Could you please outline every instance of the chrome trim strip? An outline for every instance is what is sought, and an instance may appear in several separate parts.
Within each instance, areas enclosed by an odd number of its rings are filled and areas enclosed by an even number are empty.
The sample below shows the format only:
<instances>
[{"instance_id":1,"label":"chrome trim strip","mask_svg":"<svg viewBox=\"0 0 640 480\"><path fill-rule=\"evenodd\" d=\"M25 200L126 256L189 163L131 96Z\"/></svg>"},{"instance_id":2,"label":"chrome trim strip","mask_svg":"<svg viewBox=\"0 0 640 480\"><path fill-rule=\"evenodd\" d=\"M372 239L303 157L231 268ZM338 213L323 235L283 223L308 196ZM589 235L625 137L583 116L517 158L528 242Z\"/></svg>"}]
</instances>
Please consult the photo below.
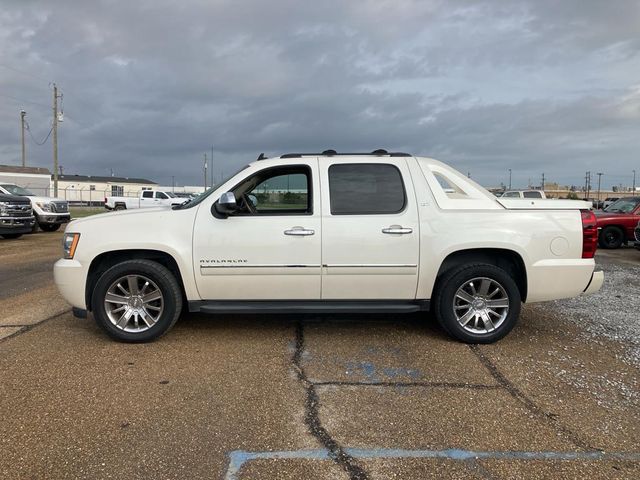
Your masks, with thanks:
<instances>
[{"instance_id":1,"label":"chrome trim strip","mask_svg":"<svg viewBox=\"0 0 640 480\"><path fill-rule=\"evenodd\" d=\"M200 269L214 269L237 268L318 268L322 266L319 264L294 264L290 265L284 264L243 264L241 265L200 265Z\"/></svg>"},{"instance_id":2,"label":"chrome trim strip","mask_svg":"<svg viewBox=\"0 0 640 480\"><path fill-rule=\"evenodd\" d=\"M323 264L322 266L326 268L386 268L390 268L407 267L416 268L418 264Z\"/></svg>"}]
</instances>

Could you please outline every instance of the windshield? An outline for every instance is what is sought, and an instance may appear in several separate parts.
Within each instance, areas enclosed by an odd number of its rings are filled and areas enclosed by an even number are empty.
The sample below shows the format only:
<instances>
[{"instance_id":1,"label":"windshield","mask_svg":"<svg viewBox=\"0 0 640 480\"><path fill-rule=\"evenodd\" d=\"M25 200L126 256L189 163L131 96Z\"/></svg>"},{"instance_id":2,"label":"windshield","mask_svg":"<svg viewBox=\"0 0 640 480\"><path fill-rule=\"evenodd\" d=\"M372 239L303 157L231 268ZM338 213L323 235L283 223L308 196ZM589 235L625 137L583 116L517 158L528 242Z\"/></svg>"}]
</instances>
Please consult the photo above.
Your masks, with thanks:
<instances>
[{"instance_id":1,"label":"windshield","mask_svg":"<svg viewBox=\"0 0 640 480\"><path fill-rule=\"evenodd\" d=\"M174 193L170 192L164 192L168 197L172 198L176 198L176 195Z\"/></svg>"},{"instance_id":2,"label":"windshield","mask_svg":"<svg viewBox=\"0 0 640 480\"><path fill-rule=\"evenodd\" d=\"M172 208L175 209L181 209L194 207L200 203L210 195L216 190L218 186L223 184L229 180L242 171L248 168L250 165L246 165L230 175L219 183L213 186L207 190L203 193L194 198L190 199L179 205Z\"/></svg>"},{"instance_id":3,"label":"windshield","mask_svg":"<svg viewBox=\"0 0 640 480\"><path fill-rule=\"evenodd\" d=\"M35 195L31 192L23 188L16 185L8 184L4 184L0 185L3 189L9 192L10 194L22 196L33 196Z\"/></svg>"},{"instance_id":4,"label":"windshield","mask_svg":"<svg viewBox=\"0 0 640 480\"><path fill-rule=\"evenodd\" d=\"M640 203L640 197L632 197L630 198L623 198L616 201L603 210L607 212L620 213L629 213L633 211Z\"/></svg>"}]
</instances>

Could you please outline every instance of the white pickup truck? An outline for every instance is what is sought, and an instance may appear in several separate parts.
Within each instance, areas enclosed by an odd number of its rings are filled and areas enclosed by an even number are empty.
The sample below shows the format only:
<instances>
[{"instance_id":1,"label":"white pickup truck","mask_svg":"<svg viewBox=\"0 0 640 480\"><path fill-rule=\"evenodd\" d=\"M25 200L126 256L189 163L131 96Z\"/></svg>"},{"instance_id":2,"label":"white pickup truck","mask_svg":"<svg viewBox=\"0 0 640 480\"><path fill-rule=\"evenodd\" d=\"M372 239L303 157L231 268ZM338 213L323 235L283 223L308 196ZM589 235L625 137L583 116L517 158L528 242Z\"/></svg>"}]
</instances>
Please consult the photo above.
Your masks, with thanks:
<instances>
[{"instance_id":1,"label":"white pickup truck","mask_svg":"<svg viewBox=\"0 0 640 480\"><path fill-rule=\"evenodd\" d=\"M176 206L185 202L185 198L180 198L171 192L154 190L144 190L140 192L139 197L124 197L118 196L104 197L105 208L109 210L125 210L163 206L167 207Z\"/></svg>"},{"instance_id":2,"label":"white pickup truck","mask_svg":"<svg viewBox=\"0 0 640 480\"><path fill-rule=\"evenodd\" d=\"M516 325L522 303L559 299L597 291L603 283L603 273L595 268L594 257L598 237L594 215L585 201L500 199L465 176L437 160L377 150L371 154L292 154L256 161L214 189L181 206L94 216L72 221L64 236L64 256L54 266L55 283L78 317L91 311L98 324L113 338L130 343L153 340L169 330L185 308L192 312L411 312L431 310L446 332L465 342L488 343L500 339Z\"/></svg>"}]
</instances>

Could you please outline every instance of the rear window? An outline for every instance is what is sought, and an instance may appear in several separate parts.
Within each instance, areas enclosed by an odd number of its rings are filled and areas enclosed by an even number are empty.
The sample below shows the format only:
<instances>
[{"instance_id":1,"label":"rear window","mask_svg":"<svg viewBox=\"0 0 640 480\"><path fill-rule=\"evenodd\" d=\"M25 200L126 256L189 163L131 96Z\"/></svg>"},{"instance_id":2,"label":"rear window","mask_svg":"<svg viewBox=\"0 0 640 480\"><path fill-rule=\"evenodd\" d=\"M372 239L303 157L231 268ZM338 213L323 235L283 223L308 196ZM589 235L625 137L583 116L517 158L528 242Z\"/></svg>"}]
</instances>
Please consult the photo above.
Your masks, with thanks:
<instances>
[{"instance_id":1,"label":"rear window","mask_svg":"<svg viewBox=\"0 0 640 480\"><path fill-rule=\"evenodd\" d=\"M332 215L389 214L398 213L404 209L406 201L405 189L400 172L395 166L388 164L335 164L330 166L328 171L330 196L330 207Z\"/></svg>"},{"instance_id":2,"label":"rear window","mask_svg":"<svg viewBox=\"0 0 640 480\"><path fill-rule=\"evenodd\" d=\"M542 198L542 196L540 192L534 191L525 191L527 192L523 192L524 199L525 198Z\"/></svg>"}]
</instances>

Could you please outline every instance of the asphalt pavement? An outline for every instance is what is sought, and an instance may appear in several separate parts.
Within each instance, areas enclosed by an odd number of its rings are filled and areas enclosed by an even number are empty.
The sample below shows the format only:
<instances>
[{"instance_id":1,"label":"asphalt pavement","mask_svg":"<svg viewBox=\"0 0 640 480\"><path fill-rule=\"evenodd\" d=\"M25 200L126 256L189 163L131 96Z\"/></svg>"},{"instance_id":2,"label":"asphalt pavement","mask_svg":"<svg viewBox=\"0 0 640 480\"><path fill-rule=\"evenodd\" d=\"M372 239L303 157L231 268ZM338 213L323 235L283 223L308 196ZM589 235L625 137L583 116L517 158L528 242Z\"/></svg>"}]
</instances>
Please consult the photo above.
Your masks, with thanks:
<instances>
[{"instance_id":1,"label":"asphalt pavement","mask_svg":"<svg viewBox=\"0 0 640 480\"><path fill-rule=\"evenodd\" d=\"M448 339L427 315L222 315L213 317L185 314L171 332L157 342L141 345L118 344L105 336L90 319L75 319L53 286L51 266L60 253L61 233L40 233L0 243L0 436L0 478L229 479L616 478L640 478L640 369L628 356L629 343L623 338L597 337L573 319L566 305L550 306L525 305L519 326L503 340L490 346L468 346ZM635 249L603 254L602 262L634 273Z\"/></svg>"}]
</instances>

